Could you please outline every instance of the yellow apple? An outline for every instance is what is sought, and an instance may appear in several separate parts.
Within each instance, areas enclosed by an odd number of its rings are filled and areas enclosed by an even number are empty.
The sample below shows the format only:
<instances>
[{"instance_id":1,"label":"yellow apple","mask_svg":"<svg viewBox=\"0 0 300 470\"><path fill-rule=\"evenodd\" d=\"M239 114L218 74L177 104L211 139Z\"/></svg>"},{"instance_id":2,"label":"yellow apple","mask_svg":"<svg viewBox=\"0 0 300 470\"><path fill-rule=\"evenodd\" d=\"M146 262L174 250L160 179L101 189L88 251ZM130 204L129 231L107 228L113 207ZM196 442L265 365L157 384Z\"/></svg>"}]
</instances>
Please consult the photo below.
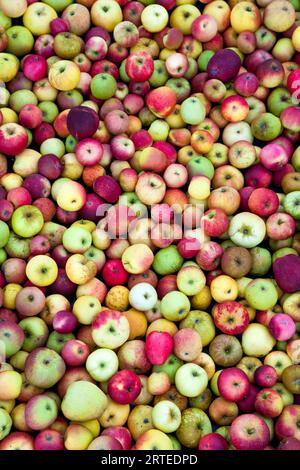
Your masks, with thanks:
<instances>
[{"instance_id":1,"label":"yellow apple","mask_svg":"<svg viewBox=\"0 0 300 470\"><path fill-rule=\"evenodd\" d=\"M51 85L56 89L62 91L68 91L72 90L77 87L80 81L80 70L78 66L74 62L67 60L60 60L51 65L48 76L49 81Z\"/></svg>"},{"instance_id":2,"label":"yellow apple","mask_svg":"<svg viewBox=\"0 0 300 470\"><path fill-rule=\"evenodd\" d=\"M121 8L119 4L114 0L97 0L93 5L91 9L91 18L94 25L104 27L107 31L112 32L117 24L122 23L123 16Z\"/></svg>"},{"instance_id":3,"label":"yellow apple","mask_svg":"<svg viewBox=\"0 0 300 470\"><path fill-rule=\"evenodd\" d=\"M36 2L28 6L24 14L23 19L23 23L25 27L29 30L36 36L47 34L51 32L50 27L50 23L53 19L57 18L57 14L55 10L50 6L44 3L40 2Z\"/></svg>"},{"instance_id":4,"label":"yellow apple","mask_svg":"<svg viewBox=\"0 0 300 470\"><path fill-rule=\"evenodd\" d=\"M37 255L30 259L26 267L26 274L28 278L34 285L39 286L47 286L51 284L56 280L58 273L58 268L56 263L53 259L48 256L44 255Z\"/></svg>"},{"instance_id":5,"label":"yellow apple","mask_svg":"<svg viewBox=\"0 0 300 470\"><path fill-rule=\"evenodd\" d=\"M13 55L8 53L2 52L0 54L0 81L7 82L11 81L16 75L18 71L19 67L19 60Z\"/></svg>"}]
</instances>

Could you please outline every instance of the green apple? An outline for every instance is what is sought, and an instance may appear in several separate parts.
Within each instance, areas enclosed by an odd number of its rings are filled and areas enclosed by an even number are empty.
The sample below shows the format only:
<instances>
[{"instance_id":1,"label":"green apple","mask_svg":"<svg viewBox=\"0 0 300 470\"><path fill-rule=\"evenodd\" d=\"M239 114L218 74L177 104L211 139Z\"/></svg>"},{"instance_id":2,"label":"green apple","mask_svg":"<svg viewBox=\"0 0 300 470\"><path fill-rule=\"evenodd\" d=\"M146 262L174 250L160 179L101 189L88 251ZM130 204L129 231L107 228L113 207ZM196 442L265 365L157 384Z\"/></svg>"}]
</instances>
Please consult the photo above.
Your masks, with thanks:
<instances>
[{"instance_id":1,"label":"green apple","mask_svg":"<svg viewBox=\"0 0 300 470\"><path fill-rule=\"evenodd\" d=\"M17 235L26 238L32 237L40 232L44 224L43 216L41 212L37 207L30 205L25 205L17 208L12 215L11 224L14 231Z\"/></svg>"},{"instance_id":2,"label":"green apple","mask_svg":"<svg viewBox=\"0 0 300 470\"><path fill-rule=\"evenodd\" d=\"M271 92L268 97L267 102L267 106L269 111L276 116L279 117L282 111L288 107L293 105L292 98L290 93L287 89L282 87L278 87L271 91Z\"/></svg>"},{"instance_id":3,"label":"green apple","mask_svg":"<svg viewBox=\"0 0 300 470\"><path fill-rule=\"evenodd\" d=\"M68 333L64 334L55 331L51 332L49 336L46 344L47 348L51 349L55 351L59 354L60 354L63 348L67 341L74 339L75 337L72 333Z\"/></svg>"},{"instance_id":4,"label":"green apple","mask_svg":"<svg viewBox=\"0 0 300 470\"><path fill-rule=\"evenodd\" d=\"M181 292L177 291L171 291L164 296L161 301L160 305L160 309L162 316L168 320L173 321L179 321L185 318L190 310L190 302L187 296Z\"/></svg>"},{"instance_id":5,"label":"green apple","mask_svg":"<svg viewBox=\"0 0 300 470\"><path fill-rule=\"evenodd\" d=\"M191 87L189 81L182 77L180 78L171 78L166 82L166 86L167 86L173 90L176 94L177 98L177 103L181 103L190 96L191 92Z\"/></svg>"},{"instance_id":6,"label":"green apple","mask_svg":"<svg viewBox=\"0 0 300 470\"><path fill-rule=\"evenodd\" d=\"M244 353L249 356L260 357L266 356L273 348L276 343L276 341L269 331L266 326L258 323L251 323L242 334L242 346Z\"/></svg>"},{"instance_id":7,"label":"green apple","mask_svg":"<svg viewBox=\"0 0 300 470\"><path fill-rule=\"evenodd\" d=\"M31 104L37 105L38 103L37 97L35 95L31 90L23 89L16 91L10 95L9 101L9 105L15 112L19 113L24 105Z\"/></svg>"},{"instance_id":8,"label":"green apple","mask_svg":"<svg viewBox=\"0 0 300 470\"><path fill-rule=\"evenodd\" d=\"M65 141L65 148L67 153L75 153L75 149L77 144L77 140L71 135L68 135Z\"/></svg>"},{"instance_id":9,"label":"green apple","mask_svg":"<svg viewBox=\"0 0 300 470\"><path fill-rule=\"evenodd\" d=\"M66 250L72 253L84 253L88 249L89 249L92 243L92 236L90 232L86 229L78 226L71 226L64 232L62 240L64 246Z\"/></svg>"},{"instance_id":10,"label":"green apple","mask_svg":"<svg viewBox=\"0 0 300 470\"><path fill-rule=\"evenodd\" d=\"M170 433L174 432L179 428L181 421L181 412L177 405L171 401L167 400L162 400L155 405L152 411L152 421L155 428L161 431L166 433Z\"/></svg>"},{"instance_id":11,"label":"green apple","mask_svg":"<svg viewBox=\"0 0 300 470\"><path fill-rule=\"evenodd\" d=\"M191 96L183 101L180 108L180 114L185 123L192 125L196 125L201 123L205 119L206 111L204 106L200 100L195 96Z\"/></svg>"},{"instance_id":12,"label":"green apple","mask_svg":"<svg viewBox=\"0 0 300 470\"><path fill-rule=\"evenodd\" d=\"M192 296L198 294L204 287L206 283L206 278L202 270L198 266L190 265L185 264L179 271L177 274L177 286L179 290L188 296Z\"/></svg>"},{"instance_id":13,"label":"green apple","mask_svg":"<svg viewBox=\"0 0 300 470\"><path fill-rule=\"evenodd\" d=\"M0 251L0 265L1 265L5 262L7 258L7 254L4 248L1 248Z\"/></svg>"},{"instance_id":14,"label":"green apple","mask_svg":"<svg viewBox=\"0 0 300 470\"><path fill-rule=\"evenodd\" d=\"M220 394L218 386L218 380L219 376L223 369L216 371L210 381L210 387L215 396L220 396Z\"/></svg>"},{"instance_id":15,"label":"green apple","mask_svg":"<svg viewBox=\"0 0 300 470\"><path fill-rule=\"evenodd\" d=\"M262 419L264 420L267 425L269 429L270 435L270 441L272 441L274 437L274 426L273 419L271 418L269 418L258 413L254 413Z\"/></svg>"},{"instance_id":16,"label":"green apple","mask_svg":"<svg viewBox=\"0 0 300 470\"><path fill-rule=\"evenodd\" d=\"M299 12L300 10L300 0L290 0L290 2L293 6L296 12Z\"/></svg>"},{"instance_id":17,"label":"green apple","mask_svg":"<svg viewBox=\"0 0 300 470\"><path fill-rule=\"evenodd\" d=\"M105 100L111 98L115 93L117 89L117 83L115 79L111 74L105 73L101 73L96 75L92 78L91 85L91 90L92 94L95 98Z\"/></svg>"},{"instance_id":18,"label":"green apple","mask_svg":"<svg viewBox=\"0 0 300 470\"><path fill-rule=\"evenodd\" d=\"M182 417L180 426L176 432L176 436L180 442L184 447L192 448L196 448L198 444L201 437L212 432L212 426L209 418L206 413L202 410L195 408L186 408L182 413Z\"/></svg>"},{"instance_id":19,"label":"green apple","mask_svg":"<svg viewBox=\"0 0 300 470\"><path fill-rule=\"evenodd\" d=\"M70 384L64 397L61 406L62 414L68 419L72 421L85 421L99 418L103 413L107 407L108 401L106 396L98 386L86 381L77 381Z\"/></svg>"},{"instance_id":20,"label":"green apple","mask_svg":"<svg viewBox=\"0 0 300 470\"><path fill-rule=\"evenodd\" d=\"M5 247L6 253L7 251L8 256L13 257L21 258L22 259L26 259L29 257L30 253L30 240L28 239L19 238L15 233L11 232L10 233L9 239Z\"/></svg>"},{"instance_id":21,"label":"green apple","mask_svg":"<svg viewBox=\"0 0 300 470\"><path fill-rule=\"evenodd\" d=\"M202 52L201 53L198 58L197 61L200 73L201 72L206 72L208 63L212 57L215 53L215 52L210 50L206 50Z\"/></svg>"},{"instance_id":22,"label":"green apple","mask_svg":"<svg viewBox=\"0 0 300 470\"><path fill-rule=\"evenodd\" d=\"M279 250L279 249L288 247L292 247L293 241L293 237L289 237L289 238L282 240L275 240L271 239L269 240L269 244L273 252L274 251Z\"/></svg>"},{"instance_id":23,"label":"green apple","mask_svg":"<svg viewBox=\"0 0 300 470\"><path fill-rule=\"evenodd\" d=\"M177 272L181 267L184 261L183 257L180 254L176 246L174 245L169 245L171 246L161 249L155 254L153 264L153 268L158 274L163 276L169 274Z\"/></svg>"},{"instance_id":24,"label":"green apple","mask_svg":"<svg viewBox=\"0 0 300 470\"><path fill-rule=\"evenodd\" d=\"M180 443L176 437L172 435L170 435L168 436L171 441L173 446L173 450L181 450L182 447Z\"/></svg>"},{"instance_id":25,"label":"green apple","mask_svg":"<svg viewBox=\"0 0 300 470\"><path fill-rule=\"evenodd\" d=\"M198 72L198 68L197 61L192 57L188 57L187 56L189 65L188 64L188 69L184 76L187 80L191 80L197 73Z\"/></svg>"},{"instance_id":26,"label":"green apple","mask_svg":"<svg viewBox=\"0 0 300 470\"><path fill-rule=\"evenodd\" d=\"M4 14L2 10L0 10L0 27L2 27L6 30L11 27L12 21L12 19Z\"/></svg>"},{"instance_id":27,"label":"green apple","mask_svg":"<svg viewBox=\"0 0 300 470\"><path fill-rule=\"evenodd\" d=\"M246 286L245 293L245 298L250 306L258 310L265 310L272 309L276 303L278 299L278 294L275 286L271 279L263 279L259 278L252 281Z\"/></svg>"},{"instance_id":28,"label":"green apple","mask_svg":"<svg viewBox=\"0 0 300 470\"><path fill-rule=\"evenodd\" d=\"M199 155L199 156L192 157L188 162L187 165L187 169L190 177L200 175L208 177L210 179L212 179L214 175L214 167L210 160L207 158Z\"/></svg>"},{"instance_id":29,"label":"green apple","mask_svg":"<svg viewBox=\"0 0 300 470\"><path fill-rule=\"evenodd\" d=\"M0 408L0 441L4 439L10 432L12 425L12 420L8 412L4 409Z\"/></svg>"},{"instance_id":30,"label":"green apple","mask_svg":"<svg viewBox=\"0 0 300 470\"><path fill-rule=\"evenodd\" d=\"M256 275L260 276L264 275L268 272L271 267L272 263L272 260L270 252L265 248L259 247L255 247L250 250L250 252L252 260L252 266L250 272L251 275Z\"/></svg>"},{"instance_id":31,"label":"green apple","mask_svg":"<svg viewBox=\"0 0 300 470\"><path fill-rule=\"evenodd\" d=\"M159 119L153 121L150 126L148 130L154 142L155 141L166 141L169 133L170 128L167 122L163 120Z\"/></svg>"},{"instance_id":32,"label":"green apple","mask_svg":"<svg viewBox=\"0 0 300 470\"><path fill-rule=\"evenodd\" d=\"M294 218L298 220L300 220L300 191L292 191L286 195L284 202L284 210Z\"/></svg>"},{"instance_id":33,"label":"green apple","mask_svg":"<svg viewBox=\"0 0 300 470\"><path fill-rule=\"evenodd\" d=\"M43 117L43 121L48 123L52 123L58 115L59 114L59 110L57 106L54 102L48 101L44 101L40 103L39 103L38 107L42 112Z\"/></svg>"},{"instance_id":34,"label":"green apple","mask_svg":"<svg viewBox=\"0 0 300 470\"><path fill-rule=\"evenodd\" d=\"M187 316L180 323L180 328L194 328L200 335L203 347L207 346L211 342L215 336L216 332L214 323L212 318L210 314L204 311L198 310L194 310L189 312Z\"/></svg>"},{"instance_id":35,"label":"green apple","mask_svg":"<svg viewBox=\"0 0 300 470\"><path fill-rule=\"evenodd\" d=\"M282 130L281 120L276 116L274 114L265 112L266 113L262 113L252 121L251 125L251 129L254 137L262 141L270 141L274 139L279 136Z\"/></svg>"},{"instance_id":36,"label":"green apple","mask_svg":"<svg viewBox=\"0 0 300 470\"><path fill-rule=\"evenodd\" d=\"M3 248L7 243L9 239L10 234L9 227L4 221L0 220L0 248Z\"/></svg>"},{"instance_id":37,"label":"green apple","mask_svg":"<svg viewBox=\"0 0 300 470\"><path fill-rule=\"evenodd\" d=\"M183 396L190 397L195 397L201 394L206 388L208 384L208 377L206 372L203 368L196 364L192 363L186 363L179 368L176 373L175 378L175 384L177 389Z\"/></svg>"},{"instance_id":38,"label":"green apple","mask_svg":"<svg viewBox=\"0 0 300 470\"><path fill-rule=\"evenodd\" d=\"M64 142L61 140L57 138L51 138L47 139L41 144L40 149L40 153L43 155L48 154L50 153L55 155L59 158L61 158L65 153L65 149Z\"/></svg>"},{"instance_id":39,"label":"green apple","mask_svg":"<svg viewBox=\"0 0 300 470\"><path fill-rule=\"evenodd\" d=\"M284 406L284 407L290 405L294 403L294 397L292 393L288 391L286 387L280 382L278 382L270 388L275 389L280 395L282 399Z\"/></svg>"},{"instance_id":40,"label":"green apple","mask_svg":"<svg viewBox=\"0 0 300 470\"><path fill-rule=\"evenodd\" d=\"M49 334L48 327L44 320L38 317L32 317L28 318L24 318L19 324L25 334L25 339L22 348L25 351L30 352L37 348L45 345Z\"/></svg>"},{"instance_id":41,"label":"green apple","mask_svg":"<svg viewBox=\"0 0 300 470\"><path fill-rule=\"evenodd\" d=\"M174 383L177 370L183 365L183 361L175 356L172 352L166 360L162 365L154 365L153 368L153 372L166 372L169 377L171 383Z\"/></svg>"},{"instance_id":42,"label":"green apple","mask_svg":"<svg viewBox=\"0 0 300 470\"><path fill-rule=\"evenodd\" d=\"M158 60L154 60L154 70L149 80L150 85L154 88L159 87L165 85L165 84L168 79L168 73L166 69L165 62L165 61L156 59Z\"/></svg>"},{"instance_id":43,"label":"green apple","mask_svg":"<svg viewBox=\"0 0 300 470\"><path fill-rule=\"evenodd\" d=\"M29 53L32 49L34 44L34 38L32 34L28 29L23 26L12 26L6 30L8 38L8 43L6 51L17 56L24 56Z\"/></svg>"},{"instance_id":44,"label":"green apple","mask_svg":"<svg viewBox=\"0 0 300 470\"><path fill-rule=\"evenodd\" d=\"M73 0L43 0L43 3L47 4L52 7L52 8L58 12L62 12L65 8L71 4Z\"/></svg>"},{"instance_id":45,"label":"green apple","mask_svg":"<svg viewBox=\"0 0 300 470\"><path fill-rule=\"evenodd\" d=\"M121 63L120 67L119 68L120 79L125 83L129 83L130 81L130 79L126 72L126 59L124 59Z\"/></svg>"}]
</instances>

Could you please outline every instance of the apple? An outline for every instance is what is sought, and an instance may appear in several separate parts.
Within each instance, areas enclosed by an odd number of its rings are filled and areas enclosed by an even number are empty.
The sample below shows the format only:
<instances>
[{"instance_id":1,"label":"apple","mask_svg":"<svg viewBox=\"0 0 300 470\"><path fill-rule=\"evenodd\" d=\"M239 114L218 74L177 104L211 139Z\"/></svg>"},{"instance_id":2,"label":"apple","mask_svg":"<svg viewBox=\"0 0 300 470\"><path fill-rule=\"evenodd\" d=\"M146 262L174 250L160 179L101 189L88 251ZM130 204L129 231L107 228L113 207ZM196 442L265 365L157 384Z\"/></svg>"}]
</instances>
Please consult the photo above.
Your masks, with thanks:
<instances>
[{"instance_id":1,"label":"apple","mask_svg":"<svg viewBox=\"0 0 300 470\"><path fill-rule=\"evenodd\" d=\"M37 255L32 258L28 263L26 269L26 274L28 278L34 285L39 286L47 286L51 284L56 280L58 273L58 269L56 264L54 260L49 257L45 255Z\"/></svg>"},{"instance_id":2,"label":"apple","mask_svg":"<svg viewBox=\"0 0 300 470\"><path fill-rule=\"evenodd\" d=\"M201 438L198 445L198 449L201 450L227 450L229 445L225 438L221 435L216 432L217 433L210 433L202 437Z\"/></svg>"},{"instance_id":3,"label":"apple","mask_svg":"<svg viewBox=\"0 0 300 470\"><path fill-rule=\"evenodd\" d=\"M25 422L31 429L36 430L42 430L48 428L55 420L57 416L58 409L56 404L54 400L48 396L44 395L36 395L29 400L26 404L25 411Z\"/></svg>"},{"instance_id":4,"label":"apple","mask_svg":"<svg viewBox=\"0 0 300 470\"><path fill-rule=\"evenodd\" d=\"M138 376L133 372L129 370L122 370L113 375L110 379L108 383L108 394L116 403L125 404L131 403L133 401L137 398L141 391L141 382Z\"/></svg>"},{"instance_id":5,"label":"apple","mask_svg":"<svg viewBox=\"0 0 300 470\"><path fill-rule=\"evenodd\" d=\"M264 356L270 352L275 344L275 339L271 335L268 330L265 326L257 323L251 323L244 332L242 338L242 343L244 352L248 355L259 357Z\"/></svg>"},{"instance_id":6,"label":"apple","mask_svg":"<svg viewBox=\"0 0 300 470\"><path fill-rule=\"evenodd\" d=\"M235 215L231 220L228 233L232 241L238 245L247 248L252 248L256 246L261 243L265 236L266 231L266 227L264 221L258 215L247 212L242 212L242 213Z\"/></svg>"},{"instance_id":7,"label":"apple","mask_svg":"<svg viewBox=\"0 0 300 470\"><path fill-rule=\"evenodd\" d=\"M25 364L25 375L30 384L43 388L50 388L59 381L65 372L65 365L62 359L54 350L44 347L40 347L31 352L28 357ZM49 370L51 373L49 376Z\"/></svg>"},{"instance_id":8,"label":"apple","mask_svg":"<svg viewBox=\"0 0 300 470\"><path fill-rule=\"evenodd\" d=\"M283 402L279 393L272 389L264 388L258 392L256 396L255 403L255 408L257 412L264 416L272 418L276 417L280 415L283 409Z\"/></svg>"},{"instance_id":9,"label":"apple","mask_svg":"<svg viewBox=\"0 0 300 470\"><path fill-rule=\"evenodd\" d=\"M107 310L103 312L100 312L95 318L92 325L92 336L96 344L101 347L107 347L110 349L114 349L122 345L128 339L129 335L129 323L126 317L119 312L115 311Z\"/></svg>"},{"instance_id":10,"label":"apple","mask_svg":"<svg viewBox=\"0 0 300 470\"><path fill-rule=\"evenodd\" d=\"M208 382L207 374L204 369L196 364L190 363L189 365L188 363L181 366L177 371L175 377L175 381L176 387L181 394L188 397L194 397L198 395L204 391L207 386Z\"/></svg>"},{"instance_id":11,"label":"apple","mask_svg":"<svg viewBox=\"0 0 300 470\"><path fill-rule=\"evenodd\" d=\"M168 433L175 432L180 425L181 419L181 413L177 405L167 400L163 400L158 403L153 407L152 416L153 423L156 428L163 432Z\"/></svg>"},{"instance_id":12,"label":"apple","mask_svg":"<svg viewBox=\"0 0 300 470\"><path fill-rule=\"evenodd\" d=\"M93 384L84 380L79 380L79 381L71 383L68 388L61 404L63 415L68 419L80 422L97 418L99 418L103 413L108 404L106 396L100 389L100 388Z\"/></svg>"},{"instance_id":13,"label":"apple","mask_svg":"<svg viewBox=\"0 0 300 470\"><path fill-rule=\"evenodd\" d=\"M204 436L212 432L212 426L209 418L206 413L202 409L191 407L184 410L181 417L181 423L178 429L177 428L176 436L180 443L186 447L191 448L196 448L202 436Z\"/></svg>"},{"instance_id":14,"label":"apple","mask_svg":"<svg viewBox=\"0 0 300 470\"><path fill-rule=\"evenodd\" d=\"M213 310L213 316L215 325L225 334L238 334L243 332L247 327L249 323L249 315L247 309L243 305L238 302L234 301L225 301L215 306Z\"/></svg>"},{"instance_id":15,"label":"apple","mask_svg":"<svg viewBox=\"0 0 300 470\"><path fill-rule=\"evenodd\" d=\"M249 304L251 306L257 309L262 310L272 309L272 308L276 303L278 299L278 296L276 288L271 280L258 278L252 281L246 286L245 293L245 298ZM263 298L259 297L263 294Z\"/></svg>"},{"instance_id":16,"label":"apple","mask_svg":"<svg viewBox=\"0 0 300 470\"><path fill-rule=\"evenodd\" d=\"M239 450L260 450L264 449L269 442L270 438L270 432L268 427L264 420L258 416L253 414L245 414L240 416L239 416L232 422L229 433L230 433L230 439L234 446Z\"/></svg>"}]
</instances>

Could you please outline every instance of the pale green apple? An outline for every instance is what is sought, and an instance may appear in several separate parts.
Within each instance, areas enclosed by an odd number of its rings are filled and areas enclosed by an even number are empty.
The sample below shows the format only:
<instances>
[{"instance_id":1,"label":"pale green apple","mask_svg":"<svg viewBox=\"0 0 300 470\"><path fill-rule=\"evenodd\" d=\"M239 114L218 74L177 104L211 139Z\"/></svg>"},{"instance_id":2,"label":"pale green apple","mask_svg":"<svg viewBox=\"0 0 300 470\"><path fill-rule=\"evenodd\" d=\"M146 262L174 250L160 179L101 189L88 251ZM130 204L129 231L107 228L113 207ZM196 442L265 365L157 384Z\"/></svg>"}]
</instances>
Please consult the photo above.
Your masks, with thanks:
<instances>
[{"instance_id":1,"label":"pale green apple","mask_svg":"<svg viewBox=\"0 0 300 470\"><path fill-rule=\"evenodd\" d=\"M100 418L107 406L108 402L106 395L103 392L97 385L82 380L70 384L64 397L61 406L63 415L68 419L72 421L78 421L80 422Z\"/></svg>"},{"instance_id":2,"label":"pale green apple","mask_svg":"<svg viewBox=\"0 0 300 470\"><path fill-rule=\"evenodd\" d=\"M185 123L192 125L196 125L202 123L205 118L206 113L205 108L201 101L195 96L191 96L183 101L180 108L180 114Z\"/></svg>"},{"instance_id":3,"label":"pale green apple","mask_svg":"<svg viewBox=\"0 0 300 470\"><path fill-rule=\"evenodd\" d=\"M179 291L171 291L164 296L161 301L160 306L160 310L163 317L171 321L179 321L185 318L190 310L190 302L187 296L183 293Z\"/></svg>"},{"instance_id":4,"label":"pale green apple","mask_svg":"<svg viewBox=\"0 0 300 470\"><path fill-rule=\"evenodd\" d=\"M176 246L171 244L170 246L162 249L157 252L154 257L153 265L153 269L160 275L165 275L174 273L178 271L181 267L184 261L183 257L180 254Z\"/></svg>"},{"instance_id":5,"label":"pale green apple","mask_svg":"<svg viewBox=\"0 0 300 470\"><path fill-rule=\"evenodd\" d=\"M276 303L278 299L278 294L275 286L271 279L265 279L259 278L252 281L246 286L245 293L245 298L250 306L258 310L265 310L272 309Z\"/></svg>"},{"instance_id":6,"label":"pale green apple","mask_svg":"<svg viewBox=\"0 0 300 470\"><path fill-rule=\"evenodd\" d=\"M4 221L0 220L0 248L3 248L7 243L9 239L10 231L9 232L9 227Z\"/></svg>"},{"instance_id":7,"label":"pale green apple","mask_svg":"<svg viewBox=\"0 0 300 470\"><path fill-rule=\"evenodd\" d=\"M208 384L208 377L206 372L203 368L196 364L192 363L186 363L179 368L176 373L175 378L175 384L177 389L183 396L190 397L195 397L201 394L206 388Z\"/></svg>"},{"instance_id":8,"label":"pale green apple","mask_svg":"<svg viewBox=\"0 0 300 470\"><path fill-rule=\"evenodd\" d=\"M86 229L78 226L70 226L63 234L62 242L66 250L72 253L84 253L88 249L89 249L92 243L92 236L90 232Z\"/></svg>"},{"instance_id":9,"label":"pale green apple","mask_svg":"<svg viewBox=\"0 0 300 470\"><path fill-rule=\"evenodd\" d=\"M32 237L40 232L44 224L43 216L41 212L37 207L30 205L25 205L17 208L13 213L11 221L12 227L15 233L19 236L26 238Z\"/></svg>"}]
</instances>

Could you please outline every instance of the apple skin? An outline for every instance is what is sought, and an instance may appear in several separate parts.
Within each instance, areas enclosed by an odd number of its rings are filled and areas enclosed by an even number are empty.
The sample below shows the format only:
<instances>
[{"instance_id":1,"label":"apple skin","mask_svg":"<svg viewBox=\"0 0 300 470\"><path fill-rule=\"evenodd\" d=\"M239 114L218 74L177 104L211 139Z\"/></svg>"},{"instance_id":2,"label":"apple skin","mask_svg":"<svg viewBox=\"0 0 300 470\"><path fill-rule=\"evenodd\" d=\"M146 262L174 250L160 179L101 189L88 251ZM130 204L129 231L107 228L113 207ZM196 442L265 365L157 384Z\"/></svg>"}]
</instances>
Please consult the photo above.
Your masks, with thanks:
<instances>
[{"instance_id":1,"label":"apple skin","mask_svg":"<svg viewBox=\"0 0 300 470\"><path fill-rule=\"evenodd\" d=\"M148 358L153 365L162 365L166 360L171 353L173 348L173 341L172 337L169 333L165 332L159 332L154 331L147 335L146 342L146 353Z\"/></svg>"},{"instance_id":2,"label":"apple skin","mask_svg":"<svg viewBox=\"0 0 300 470\"><path fill-rule=\"evenodd\" d=\"M62 436L61 433L53 429L47 429L38 433L34 441L34 449L37 450L63 450L65 449Z\"/></svg>"},{"instance_id":3,"label":"apple skin","mask_svg":"<svg viewBox=\"0 0 300 470\"><path fill-rule=\"evenodd\" d=\"M200 438L198 446L198 450L203 450L207 451L208 450L212 451L223 450L227 450L229 446L229 445L225 438L219 434L217 433L210 433Z\"/></svg>"},{"instance_id":4,"label":"apple skin","mask_svg":"<svg viewBox=\"0 0 300 470\"><path fill-rule=\"evenodd\" d=\"M234 334L234 335L242 333L247 327L249 323L249 315L247 309L243 305L238 302L234 301L225 301L215 306L213 310L213 316L215 325L225 334ZM234 318L234 323L229 319Z\"/></svg>"},{"instance_id":5,"label":"apple skin","mask_svg":"<svg viewBox=\"0 0 300 470\"><path fill-rule=\"evenodd\" d=\"M260 387L271 387L276 384L277 380L277 375L276 368L275 370L272 366L266 365L264 365L257 368L254 375L255 381Z\"/></svg>"},{"instance_id":6,"label":"apple skin","mask_svg":"<svg viewBox=\"0 0 300 470\"><path fill-rule=\"evenodd\" d=\"M109 380L108 385L108 393L111 398L117 403L124 404L122 405L131 403L137 398L141 391L141 382L138 376L133 372L129 370L123 370L118 372Z\"/></svg>"},{"instance_id":7,"label":"apple skin","mask_svg":"<svg viewBox=\"0 0 300 470\"><path fill-rule=\"evenodd\" d=\"M275 433L278 439L282 439L286 438L293 437L299 440L299 431L296 424L297 420L299 417L300 409L300 405L287 405L284 409L282 413L278 418L275 425Z\"/></svg>"},{"instance_id":8,"label":"apple skin","mask_svg":"<svg viewBox=\"0 0 300 470\"><path fill-rule=\"evenodd\" d=\"M298 271L299 261L298 256L291 254L285 256L277 259L273 264L273 269L276 281L281 288L287 292L294 292L299 290L299 284L300 280L297 275Z\"/></svg>"}]
</instances>

